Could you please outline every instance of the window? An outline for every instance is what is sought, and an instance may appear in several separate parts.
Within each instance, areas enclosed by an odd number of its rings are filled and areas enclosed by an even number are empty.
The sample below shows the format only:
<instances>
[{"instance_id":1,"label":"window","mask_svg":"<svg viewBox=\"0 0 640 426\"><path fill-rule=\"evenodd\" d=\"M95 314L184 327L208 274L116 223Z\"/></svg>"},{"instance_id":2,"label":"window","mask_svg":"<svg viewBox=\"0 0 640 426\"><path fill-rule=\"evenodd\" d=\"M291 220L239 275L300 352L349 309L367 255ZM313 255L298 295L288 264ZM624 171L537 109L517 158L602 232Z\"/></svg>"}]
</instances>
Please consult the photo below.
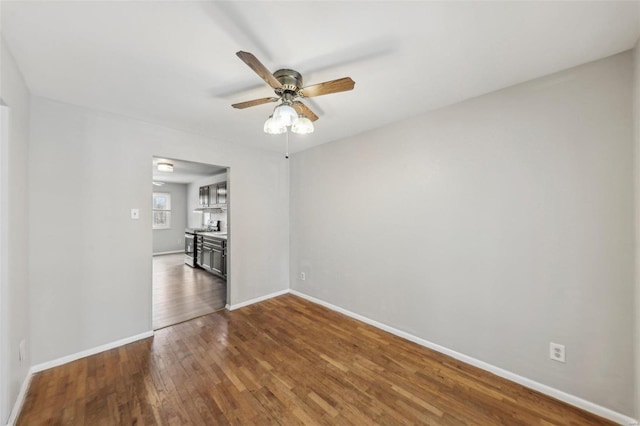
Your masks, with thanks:
<instances>
[{"instance_id":1,"label":"window","mask_svg":"<svg viewBox=\"0 0 640 426\"><path fill-rule=\"evenodd\" d=\"M153 219L153 229L169 229L171 221L171 193L159 193L153 192L153 203L152 207Z\"/></svg>"}]
</instances>

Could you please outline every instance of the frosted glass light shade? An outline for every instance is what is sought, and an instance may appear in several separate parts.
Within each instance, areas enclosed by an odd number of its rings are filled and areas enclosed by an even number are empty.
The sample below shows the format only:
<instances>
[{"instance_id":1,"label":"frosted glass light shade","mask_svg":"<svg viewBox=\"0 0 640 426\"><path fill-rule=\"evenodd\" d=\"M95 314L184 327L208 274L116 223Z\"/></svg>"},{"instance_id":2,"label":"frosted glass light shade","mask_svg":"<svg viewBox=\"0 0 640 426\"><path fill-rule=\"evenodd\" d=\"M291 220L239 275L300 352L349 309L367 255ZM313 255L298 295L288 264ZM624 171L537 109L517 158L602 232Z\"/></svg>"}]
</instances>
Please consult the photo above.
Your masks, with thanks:
<instances>
[{"instance_id":1,"label":"frosted glass light shade","mask_svg":"<svg viewBox=\"0 0 640 426\"><path fill-rule=\"evenodd\" d=\"M281 134L285 132L286 132L286 126L283 125L273 118L273 116L271 116L265 121L264 128L264 132L268 134Z\"/></svg>"},{"instance_id":2,"label":"frosted glass light shade","mask_svg":"<svg viewBox=\"0 0 640 426\"><path fill-rule=\"evenodd\" d=\"M279 106L274 110L273 118L283 126L290 126L295 123L298 119L298 115L294 108L287 104L283 104Z\"/></svg>"},{"instance_id":3,"label":"frosted glass light shade","mask_svg":"<svg viewBox=\"0 0 640 426\"><path fill-rule=\"evenodd\" d=\"M313 124L310 119L301 115L296 122L292 125L291 129L293 133L300 134L309 134L314 132L314 128Z\"/></svg>"},{"instance_id":4,"label":"frosted glass light shade","mask_svg":"<svg viewBox=\"0 0 640 426\"><path fill-rule=\"evenodd\" d=\"M157 165L157 170L161 172L173 172L173 165L172 163L164 162L159 162Z\"/></svg>"}]
</instances>

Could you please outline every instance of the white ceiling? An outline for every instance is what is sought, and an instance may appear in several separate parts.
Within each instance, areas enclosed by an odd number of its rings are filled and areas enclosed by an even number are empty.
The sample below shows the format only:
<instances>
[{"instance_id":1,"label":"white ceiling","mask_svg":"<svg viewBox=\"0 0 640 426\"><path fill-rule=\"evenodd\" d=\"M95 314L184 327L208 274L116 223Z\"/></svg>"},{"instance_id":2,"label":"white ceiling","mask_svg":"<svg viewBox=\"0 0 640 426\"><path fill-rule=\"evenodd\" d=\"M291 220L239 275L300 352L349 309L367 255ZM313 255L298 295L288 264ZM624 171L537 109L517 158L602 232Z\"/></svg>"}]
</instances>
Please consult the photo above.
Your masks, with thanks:
<instances>
[{"instance_id":1,"label":"white ceiling","mask_svg":"<svg viewBox=\"0 0 640 426\"><path fill-rule=\"evenodd\" d=\"M290 67L302 72L307 85L350 75L356 82L355 90L306 100L319 117L314 135L291 135L292 152L352 135L398 120L632 48L639 35L639 5L638 1L612 2L402 2L390 1L314 2L74 1L1 1L2 33L33 94L211 136L234 143L278 151L283 149L284 135L273 136L262 133L262 125L273 109L273 103L237 111L229 104L273 95L273 91L234 54L239 50L252 51L271 71Z\"/></svg>"}]
</instances>

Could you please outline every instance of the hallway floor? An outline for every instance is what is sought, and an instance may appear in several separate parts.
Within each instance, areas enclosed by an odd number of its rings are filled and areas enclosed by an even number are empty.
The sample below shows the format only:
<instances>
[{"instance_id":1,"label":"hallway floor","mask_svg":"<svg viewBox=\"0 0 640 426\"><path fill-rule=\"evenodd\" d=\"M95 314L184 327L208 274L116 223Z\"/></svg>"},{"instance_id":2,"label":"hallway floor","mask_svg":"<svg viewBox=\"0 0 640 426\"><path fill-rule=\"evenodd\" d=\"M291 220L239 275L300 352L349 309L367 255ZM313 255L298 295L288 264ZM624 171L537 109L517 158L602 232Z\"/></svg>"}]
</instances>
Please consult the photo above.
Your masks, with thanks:
<instances>
[{"instance_id":1,"label":"hallway floor","mask_svg":"<svg viewBox=\"0 0 640 426\"><path fill-rule=\"evenodd\" d=\"M226 281L203 270L185 265L183 261L183 254L153 256L153 326L155 330L211 313L224 307L226 302Z\"/></svg>"}]
</instances>

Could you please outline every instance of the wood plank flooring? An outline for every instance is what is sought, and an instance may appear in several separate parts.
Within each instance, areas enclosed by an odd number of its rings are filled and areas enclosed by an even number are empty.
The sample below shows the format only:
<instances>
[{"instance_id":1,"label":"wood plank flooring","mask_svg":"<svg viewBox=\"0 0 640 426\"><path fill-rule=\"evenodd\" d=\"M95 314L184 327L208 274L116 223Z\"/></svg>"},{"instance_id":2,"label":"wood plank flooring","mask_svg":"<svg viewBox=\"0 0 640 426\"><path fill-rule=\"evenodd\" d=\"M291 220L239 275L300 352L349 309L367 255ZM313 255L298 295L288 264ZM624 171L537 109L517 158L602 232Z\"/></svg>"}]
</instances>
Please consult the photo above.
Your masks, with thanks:
<instances>
[{"instance_id":1,"label":"wood plank flooring","mask_svg":"<svg viewBox=\"0 0 640 426\"><path fill-rule=\"evenodd\" d=\"M154 337L95 355L36 374L33 379L17 425L207 425L228 424L293 425L297 424L358 425L385 424L478 425L602 425L611 423L513 383L294 296L285 295L231 312L221 311L157 331Z\"/></svg>"},{"instance_id":2,"label":"wood plank flooring","mask_svg":"<svg viewBox=\"0 0 640 426\"><path fill-rule=\"evenodd\" d=\"M225 307L226 300L226 281L200 268L192 268L184 264L184 254L179 254L153 256L153 328L157 329L208 314Z\"/></svg>"}]
</instances>

